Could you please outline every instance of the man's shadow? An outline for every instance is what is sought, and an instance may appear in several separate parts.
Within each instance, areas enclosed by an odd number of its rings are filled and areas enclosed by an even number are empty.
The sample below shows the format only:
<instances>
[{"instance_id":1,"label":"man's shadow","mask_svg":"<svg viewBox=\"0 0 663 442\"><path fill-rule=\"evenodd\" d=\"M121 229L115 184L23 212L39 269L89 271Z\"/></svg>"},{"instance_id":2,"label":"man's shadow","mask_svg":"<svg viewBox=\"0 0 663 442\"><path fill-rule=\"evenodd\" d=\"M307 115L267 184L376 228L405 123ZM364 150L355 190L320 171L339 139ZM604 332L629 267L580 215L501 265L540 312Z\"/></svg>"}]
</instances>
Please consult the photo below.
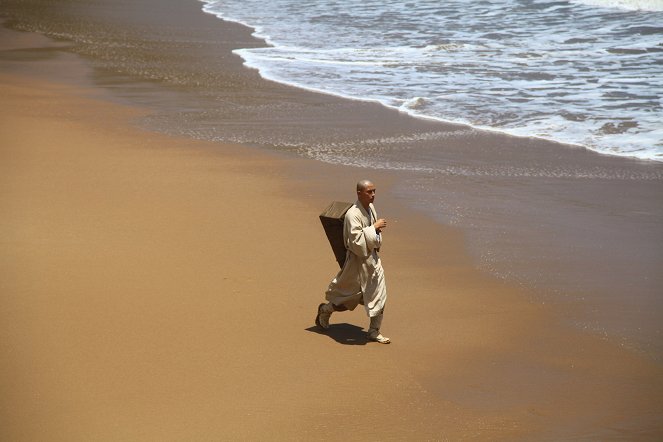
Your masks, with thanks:
<instances>
[{"instance_id":1,"label":"man's shadow","mask_svg":"<svg viewBox=\"0 0 663 442\"><path fill-rule=\"evenodd\" d=\"M325 330L317 326L313 326L305 329L307 331L316 333L321 335L325 335L333 339L337 342L344 345L366 345L368 341L365 331L360 327L346 323L338 323L336 324L331 324L329 328Z\"/></svg>"}]
</instances>

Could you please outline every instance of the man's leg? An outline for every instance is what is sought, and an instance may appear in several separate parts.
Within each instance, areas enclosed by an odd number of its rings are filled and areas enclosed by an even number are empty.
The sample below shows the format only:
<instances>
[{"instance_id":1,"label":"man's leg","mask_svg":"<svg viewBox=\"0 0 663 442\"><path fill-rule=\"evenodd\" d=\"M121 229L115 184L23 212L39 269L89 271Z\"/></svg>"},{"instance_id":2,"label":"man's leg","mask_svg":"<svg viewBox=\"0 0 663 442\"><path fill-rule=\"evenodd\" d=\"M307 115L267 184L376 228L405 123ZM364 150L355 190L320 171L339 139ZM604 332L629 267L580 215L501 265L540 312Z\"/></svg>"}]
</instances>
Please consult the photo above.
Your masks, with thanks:
<instances>
[{"instance_id":1,"label":"man's leg","mask_svg":"<svg viewBox=\"0 0 663 442\"><path fill-rule=\"evenodd\" d=\"M348 310L348 308L344 305L337 306L330 302L326 304L323 303L319 305L318 309L318 313L315 320L316 325L324 329L329 329L329 320L333 312L339 312Z\"/></svg>"},{"instance_id":2,"label":"man's leg","mask_svg":"<svg viewBox=\"0 0 663 442\"><path fill-rule=\"evenodd\" d=\"M383 308L379 313L379 314L370 318L370 323L368 333L368 339L382 344L388 344L391 342L390 339L384 336L380 332L380 330L384 312Z\"/></svg>"},{"instance_id":3,"label":"man's leg","mask_svg":"<svg viewBox=\"0 0 663 442\"><path fill-rule=\"evenodd\" d=\"M318 312L315 321L316 325L324 329L329 329L329 321L332 313L336 310L334 305L330 302L326 304L324 303L320 304L318 308Z\"/></svg>"}]
</instances>

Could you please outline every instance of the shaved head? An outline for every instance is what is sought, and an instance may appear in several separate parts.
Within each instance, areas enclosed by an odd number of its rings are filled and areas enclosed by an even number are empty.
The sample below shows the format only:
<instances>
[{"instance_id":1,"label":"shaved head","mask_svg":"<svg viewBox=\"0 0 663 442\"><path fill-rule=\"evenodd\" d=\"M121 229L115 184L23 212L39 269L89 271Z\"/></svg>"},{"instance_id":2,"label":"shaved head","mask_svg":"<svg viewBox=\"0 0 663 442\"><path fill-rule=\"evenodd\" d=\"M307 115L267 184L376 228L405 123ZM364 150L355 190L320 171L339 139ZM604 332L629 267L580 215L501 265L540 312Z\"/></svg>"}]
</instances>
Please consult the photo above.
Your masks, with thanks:
<instances>
[{"instance_id":1,"label":"shaved head","mask_svg":"<svg viewBox=\"0 0 663 442\"><path fill-rule=\"evenodd\" d=\"M375 196L375 187L373 183L369 180L362 180L357 183L357 193L358 199L363 206L367 209L371 203L373 203Z\"/></svg>"},{"instance_id":2,"label":"shaved head","mask_svg":"<svg viewBox=\"0 0 663 442\"><path fill-rule=\"evenodd\" d=\"M368 186L373 185L373 183L369 180L365 179L359 181L356 186L356 190L359 191L365 190Z\"/></svg>"}]
</instances>

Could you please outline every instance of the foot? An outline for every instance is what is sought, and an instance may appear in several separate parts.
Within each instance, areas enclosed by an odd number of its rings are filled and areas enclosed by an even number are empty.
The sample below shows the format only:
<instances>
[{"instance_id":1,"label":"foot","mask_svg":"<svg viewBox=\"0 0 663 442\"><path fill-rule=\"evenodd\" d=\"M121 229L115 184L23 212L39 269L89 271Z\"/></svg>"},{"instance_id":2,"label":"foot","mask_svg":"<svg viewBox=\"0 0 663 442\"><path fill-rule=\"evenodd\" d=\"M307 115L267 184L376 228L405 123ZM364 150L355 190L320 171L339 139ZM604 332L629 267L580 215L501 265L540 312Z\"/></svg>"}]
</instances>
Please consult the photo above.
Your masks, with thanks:
<instances>
[{"instance_id":1,"label":"foot","mask_svg":"<svg viewBox=\"0 0 663 442\"><path fill-rule=\"evenodd\" d=\"M369 333L368 336L369 341L377 342L381 344L388 344L391 342L389 338L384 336L380 333L378 332L374 332L376 333Z\"/></svg>"},{"instance_id":2,"label":"foot","mask_svg":"<svg viewBox=\"0 0 663 442\"><path fill-rule=\"evenodd\" d=\"M318 312L315 320L315 324L320 327L324 329L328 329L329 327L329 321L331 314L331 313L323 311L323 307L327 304L323 303L321 304L320 304L318 308Z\"/></svg>"}]
</instances>

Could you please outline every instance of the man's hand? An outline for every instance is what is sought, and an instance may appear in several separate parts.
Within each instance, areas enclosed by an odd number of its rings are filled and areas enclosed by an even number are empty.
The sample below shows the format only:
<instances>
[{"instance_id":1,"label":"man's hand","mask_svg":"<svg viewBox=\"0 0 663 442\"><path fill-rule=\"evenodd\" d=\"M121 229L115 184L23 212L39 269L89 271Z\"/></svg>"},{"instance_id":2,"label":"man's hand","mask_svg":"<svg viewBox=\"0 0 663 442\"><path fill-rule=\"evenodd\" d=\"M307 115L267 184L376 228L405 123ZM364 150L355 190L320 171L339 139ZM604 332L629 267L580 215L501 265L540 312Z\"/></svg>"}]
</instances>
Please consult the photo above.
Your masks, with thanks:
<instances>
[{"instance_id":1,"label":"man's hand","mask_svg":"<svg viewBox=\"0 0 663 442\"><path fill-rule=\"evenodd\" d=\"M381 230L385 229L387 225L387 223L385 219L378 219L373 225L373 226L379 234L381 231Z\"/></svg>"}]
</instances>

